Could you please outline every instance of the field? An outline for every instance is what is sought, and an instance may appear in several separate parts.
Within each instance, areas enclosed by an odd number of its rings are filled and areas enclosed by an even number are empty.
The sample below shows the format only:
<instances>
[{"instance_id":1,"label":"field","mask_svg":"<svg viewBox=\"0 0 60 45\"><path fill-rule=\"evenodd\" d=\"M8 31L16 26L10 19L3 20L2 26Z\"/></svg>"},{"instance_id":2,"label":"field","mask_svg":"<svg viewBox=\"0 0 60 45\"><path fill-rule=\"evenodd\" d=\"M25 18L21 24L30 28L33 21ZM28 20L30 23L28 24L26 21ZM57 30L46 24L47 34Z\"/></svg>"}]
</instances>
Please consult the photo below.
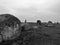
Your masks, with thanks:
<instances>
[{"instance_id":1,"label":"field","mask_svg":"<svg viewBox=\"0 0 60 45\"><path fill-rule=\"evenodd\" d=\"M24 27L25 31L24 33L23 31L24 38L24 42L23 40L24 44L22 44L25 45L25 44L28 45L60 45L60 24L54 24L54 26L45 26L45 24L43 22L42 25L38 25L35 23L27 23L25 24L24 25L25 29Z\"/></svg>"},{"instance_id":2,"label":"field","mask_svg":"<svg viewBox=\"0 0 60 45\"><path fill-rule=\"evenodd\" d=\"M60 24L55 23L49 24L47 26L47 23L43 23L40 25L38 25L38 24L34 22L29 22L31 23L21 23L21 29L22 27L21 34L21 35L17 38L13 40L9 41L9 40L1 44L4 45L60 45Z\"/></svg>"}]
</instances>

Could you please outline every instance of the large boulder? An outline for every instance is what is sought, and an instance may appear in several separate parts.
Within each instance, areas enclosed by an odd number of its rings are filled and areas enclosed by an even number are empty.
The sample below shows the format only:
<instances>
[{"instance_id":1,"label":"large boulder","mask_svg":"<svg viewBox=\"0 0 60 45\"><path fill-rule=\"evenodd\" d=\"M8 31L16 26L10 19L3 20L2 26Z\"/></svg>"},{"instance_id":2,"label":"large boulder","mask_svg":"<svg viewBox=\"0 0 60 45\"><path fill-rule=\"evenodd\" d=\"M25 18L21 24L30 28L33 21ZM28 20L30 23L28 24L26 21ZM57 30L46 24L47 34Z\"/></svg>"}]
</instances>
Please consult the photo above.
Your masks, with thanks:
<instances>
[{"instance_id":1,"label":"large boulder","mask_svg":"<svg viewBox=\"0 0 60 45\"><path fill-rule=\"evenodd\" d=\"M0 35L1 35L3 40L11 40L17 38L21 33L21 21L16 17L10 14L1 14L0 17ZM0 40L1 40L1 39L0 38Z\"/></svg>"}]
</instances>

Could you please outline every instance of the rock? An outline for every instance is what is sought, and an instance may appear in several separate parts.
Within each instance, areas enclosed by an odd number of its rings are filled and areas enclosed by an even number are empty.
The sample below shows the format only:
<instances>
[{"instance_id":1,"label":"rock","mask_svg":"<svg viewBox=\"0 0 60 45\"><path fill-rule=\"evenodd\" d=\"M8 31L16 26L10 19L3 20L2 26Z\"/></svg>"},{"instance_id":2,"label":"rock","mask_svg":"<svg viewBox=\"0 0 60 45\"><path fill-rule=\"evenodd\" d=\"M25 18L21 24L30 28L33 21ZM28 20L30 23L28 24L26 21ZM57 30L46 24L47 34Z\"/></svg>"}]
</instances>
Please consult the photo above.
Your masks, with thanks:
<instances>
[{"instance_id":1,"label":"rock","mask_svg":"<svg viewBox=\"0 0 60 45\"><path fill-rule=\"evenodd\" d=\"M10 40L15 38L20 35L21 31L21 27L20 24L21 26L21 21L16 17L10 14L1 14L0 17L0 32L2 33L0 33L3 37L3 40Z\"/></svg>"}]
</instances>

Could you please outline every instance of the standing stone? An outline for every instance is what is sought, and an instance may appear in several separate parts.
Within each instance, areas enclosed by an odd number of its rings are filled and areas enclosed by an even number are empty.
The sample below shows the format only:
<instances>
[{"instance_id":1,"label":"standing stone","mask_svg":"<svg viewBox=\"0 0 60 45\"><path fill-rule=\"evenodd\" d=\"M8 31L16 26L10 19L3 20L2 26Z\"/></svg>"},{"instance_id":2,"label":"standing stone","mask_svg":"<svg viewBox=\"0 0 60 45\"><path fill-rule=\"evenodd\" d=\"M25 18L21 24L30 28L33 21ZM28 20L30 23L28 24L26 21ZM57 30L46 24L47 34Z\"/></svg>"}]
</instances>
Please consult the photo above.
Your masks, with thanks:
<instances>
[{"instance_id":1,"label":"standing stone","mask_svg":"<svg viewBox=\"0 0 60 45\"><path fill-rule=\"evenodd\" d=\"M2 36L4 41L5 40L10 40L15 38L19 36L21 32L21 28L20 24L21 26L21 21L16 17L10 14L1 14L0 17L0 33Z\"/></svg>"}]
</instances>

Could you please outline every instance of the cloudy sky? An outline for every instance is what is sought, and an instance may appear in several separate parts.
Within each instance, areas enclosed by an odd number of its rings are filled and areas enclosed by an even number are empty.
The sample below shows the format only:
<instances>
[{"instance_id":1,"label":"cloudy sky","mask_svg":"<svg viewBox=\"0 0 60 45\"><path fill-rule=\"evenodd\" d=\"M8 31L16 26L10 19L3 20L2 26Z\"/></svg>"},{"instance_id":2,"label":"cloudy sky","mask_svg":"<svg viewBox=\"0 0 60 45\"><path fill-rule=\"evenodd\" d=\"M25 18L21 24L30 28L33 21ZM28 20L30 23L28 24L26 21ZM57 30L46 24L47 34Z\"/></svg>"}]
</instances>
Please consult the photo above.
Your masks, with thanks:
<instances>
[{"instance_id":1,"label":"cloudy sky","mask_svg":"<svg viewBox=\"0 0 60 45\"><path fill-rule=\"evenodd\" d=\"M60 0L0 0L0 14L2 14L9 13L14 15L20 19L21 21L25 21L23 20L27 19L27 21L35 21L39 19L43 22L44 21L49 21L50 20L54 22L58 22L56 21L60 22Z\"/></svg>"}]
</instances>

